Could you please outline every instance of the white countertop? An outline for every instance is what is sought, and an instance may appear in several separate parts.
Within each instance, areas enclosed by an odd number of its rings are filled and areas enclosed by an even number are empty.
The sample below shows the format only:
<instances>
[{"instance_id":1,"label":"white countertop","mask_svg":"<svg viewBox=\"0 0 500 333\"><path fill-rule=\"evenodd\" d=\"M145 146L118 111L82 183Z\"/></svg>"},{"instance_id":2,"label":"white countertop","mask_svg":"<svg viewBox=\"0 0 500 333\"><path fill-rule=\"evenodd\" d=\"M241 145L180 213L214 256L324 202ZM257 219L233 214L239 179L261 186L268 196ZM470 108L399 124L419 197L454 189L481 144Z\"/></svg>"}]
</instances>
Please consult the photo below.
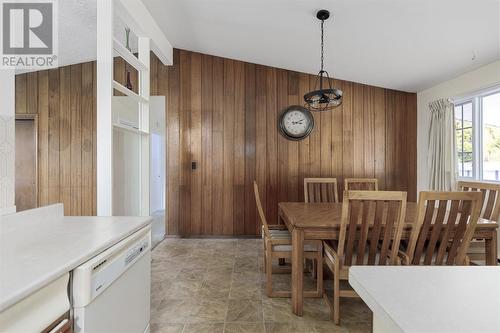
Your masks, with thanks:
<instances>
[{"instance_id":1,"label":"white countertop","mask_svg":"<svg viewBox=\"0 0 500 333\"><path fill-rule=\"evenodd\" d=\"M53 210L61 211L63 205L54 205L35 215L29 213L14 217L9 215L0 217L0 312L83 263L138 230L148 225L151 221L151 217L67 217L54 215Z\"/></svg>"},{"instance_id":2,"label":"white countertop","mask_svg":"<svg viewBox=\"0 0 500 333\"><path fill-rule=\"evenodd\" d=\"M378 318L388 324L397 331L404 332L500 332L500 266L461 266L440 267L408 266L352 266L349 273L349 282L364 301Z\"/></svg>"}]
</instances>

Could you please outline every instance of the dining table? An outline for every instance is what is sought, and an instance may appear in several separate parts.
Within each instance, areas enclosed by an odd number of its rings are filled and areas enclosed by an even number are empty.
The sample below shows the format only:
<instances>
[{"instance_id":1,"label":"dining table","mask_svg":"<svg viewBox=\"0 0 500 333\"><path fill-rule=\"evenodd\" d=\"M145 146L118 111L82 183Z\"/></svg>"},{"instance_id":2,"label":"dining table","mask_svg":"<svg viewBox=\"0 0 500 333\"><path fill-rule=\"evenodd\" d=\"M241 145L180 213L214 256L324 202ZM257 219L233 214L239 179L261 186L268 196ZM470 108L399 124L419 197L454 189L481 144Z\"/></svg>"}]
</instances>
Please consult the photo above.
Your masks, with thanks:
<instances>
[{"instance_id":1,"label":"dining table","mask_svg":"<svg viewBox=\"0 0 500 333\"><path fill-rule=\"evenodd\" d=\"M340 223L342 208L342 203L315 203L293 202L281 202L278 209L279 221L287 226L292 238L292 260L291 264L292 274L292 291L291 295L292 301L292 310L295 315L302 316L303 312L303 300L304 296L303 287L304 283L303 279L304 263L304 240L338 240L340 229ZM473 239L477 239L484 240L485 258L486 265L497 265L497 232L498 224L496 221L480 218L473 235ZM406 209L405 223L402 234L402 240L409 240L412 228L413 227L417 208L417 203L408 201Z\"/></svg>"}]
</instances>

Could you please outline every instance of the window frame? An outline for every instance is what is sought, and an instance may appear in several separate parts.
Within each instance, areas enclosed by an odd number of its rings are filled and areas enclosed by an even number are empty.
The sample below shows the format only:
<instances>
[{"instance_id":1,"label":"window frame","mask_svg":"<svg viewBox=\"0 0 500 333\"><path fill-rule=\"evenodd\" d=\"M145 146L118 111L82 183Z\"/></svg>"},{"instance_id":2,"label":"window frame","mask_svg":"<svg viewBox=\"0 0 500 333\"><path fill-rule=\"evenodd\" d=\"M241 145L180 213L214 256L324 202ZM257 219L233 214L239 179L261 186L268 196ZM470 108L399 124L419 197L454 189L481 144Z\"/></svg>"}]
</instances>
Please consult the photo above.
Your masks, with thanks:
<instances>
[{"instance_id":1,"label":"window frame","mask_svg":"<svg viewBox=\"0 0 500 333\"><path fill-rule=\"evenodd\" d=\"M455 110L455 106L462 106L468 103L472 103L472 150L473 148L472 157L472 177L465 177L458 175L457 180L473 180L500 183L500 181L484 179L483 174L483 156L484 158L483 149L483 98L500 93L500 87L499 85L476 92L460 98L453 99L454 107L454 124L456 123ZM457 145L455 142L455 151L457 162L457 168L458 166L458 154ZM463 124L463 108L462 110L462 126ZM455 127L455 141L456 139L456 133L457 129Z\"/></svg>"},{"instance_id":2,"label":"window frame","mask_svg":"<svg viewBox=\"0 0 500 333\"><path fill-rule=\"evenodd\" d=\"M456 123L455 109L457 106L461 106L462 137L463 139L463 106L470 103L471 104L472 114L471 128L472 130L472 177L458 176L458 179L463 180L475 180L477 175L477 171L476 164L478 160L476 154L476 131L475 127L476 121L475 103L473 98L465 98L458 101L454 101L454 123ZM456 154L457 164L458 167L458 155L459 153L457 149L457 145L456 140L455 143ZM455 128L455 140L457 136L457 128ZM463 146L462 144L462 150ZM463 149L462 153L463 154Z\"/></svg>"}]
</instances>

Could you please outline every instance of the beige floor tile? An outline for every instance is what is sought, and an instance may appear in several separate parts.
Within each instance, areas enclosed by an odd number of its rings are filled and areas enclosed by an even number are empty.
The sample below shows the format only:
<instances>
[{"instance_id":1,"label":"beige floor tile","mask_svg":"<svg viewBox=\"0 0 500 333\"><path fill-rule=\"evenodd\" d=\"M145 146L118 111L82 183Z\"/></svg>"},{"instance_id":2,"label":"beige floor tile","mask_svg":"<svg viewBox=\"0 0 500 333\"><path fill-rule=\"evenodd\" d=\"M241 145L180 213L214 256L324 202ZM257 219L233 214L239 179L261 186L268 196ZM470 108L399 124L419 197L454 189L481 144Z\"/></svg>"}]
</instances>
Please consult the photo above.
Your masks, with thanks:
<instances>
[{"instance_id":1,"label":"beige floor tile","mask_svg":"<svg viewBox=\"0 0 500 333\"><path fill-rule=\"evenodd\" d=\"M158 307L152 309L151 316L151 322L160 324L175 323L180 323L184 324L189 317L190 312L192 308L193 302L189 299L164 299Z\"/></svg>"},{"instance_id":2,"label":"beige floor tile","mask_svg":"<svg viewBox=\"0 0 500 333\"><path fill-rule=\"evenodd\" d=\"M210 322L217 323L224 322L226 315L228 306L228 302L226 298L214 299L207 298L205 299L199 299L192 303L192 308L187 322L191 323Z\"/></svg>"},{"instance_id":3,"label":"beige floor tile","mask_svg":"<svg viewBox=\"0 0 500 333\"><path fill-rule=\"evenodd\" d=\"M254 281L245 281L237 280L233 279L232 283L229 297L232 299L248 299L261 300L262 298L261 286L260 282Z\"/></svg>"},{"instance_id":4,"label":"beige floor tile","mask_svg":"<svg viewBox=\"0 0 500 333\"><path fill-rule=\"evenodd\" d=\"M254 323L226 323L225 326L224 333L264 333L265 331L265 327L263 322L258 322Z\"/></svg>"},{"instance_id":5,"label":"beige floor tile","mask_svg":"<svg viewBox=\"0 0 500 333\"><path fill-rule=\"evenodd\" d=\"M229 300L229 304L226 318L226 322L258 322L263 321L262 302L257 300Z\"/></svg>"},{"instance_id":6,"label":"beige floor tile","mask_svg":"<svg viewBox=\"0 0 500 333\"><path fill-rule=\"evenodd\" d=\"M151 324L150 332L153 333L182 333L184 328L184 324L160 324L154 323L156 324Z\"/></svg>"},{"instance_id":7,"label":"beige floor tile","mask_svg":"<svg viewBox=\"0 0 500 333\"><path fill-rule=\"evenodd\" d=\"M168 286L164 286L164 292L166 298L181 299L188 298L192 298L196 296L202 284L202 281L172 281Z\"/></svg>"},{"instance_id":8,"label":"beige floor tile","mask_svg":"<svg viewBox=\"0 0 500 333\"><path fill-rule=\"evenodd\" d=\"M188 323L190 324L186 324L183 333L223 333L224 331L224 323Z\"/></svg>"},{"instance_id":9,"label":"beige floor tile","mask_svg":"<svg viewBox=\"0 0 500 333\"><path fill-rule=\"evenodd\" d=\"M230 293L231 281L227 279L210 279L203 282L198 294L198 298L228 298Z\"/></svg>"},{"instance_id":10,"label":"beige floor tile","mask_svg":"<svg viewBox=\"0 0 500 333\"><path fill-rule=\"evenodd\" d=\"M309 333L313 332L310 326L308 326L303 323L299 322L292 321L290 322L266 322L265 325L266 333L292 333L290 332L297 333Z\"/></svg>"}]
</instances>

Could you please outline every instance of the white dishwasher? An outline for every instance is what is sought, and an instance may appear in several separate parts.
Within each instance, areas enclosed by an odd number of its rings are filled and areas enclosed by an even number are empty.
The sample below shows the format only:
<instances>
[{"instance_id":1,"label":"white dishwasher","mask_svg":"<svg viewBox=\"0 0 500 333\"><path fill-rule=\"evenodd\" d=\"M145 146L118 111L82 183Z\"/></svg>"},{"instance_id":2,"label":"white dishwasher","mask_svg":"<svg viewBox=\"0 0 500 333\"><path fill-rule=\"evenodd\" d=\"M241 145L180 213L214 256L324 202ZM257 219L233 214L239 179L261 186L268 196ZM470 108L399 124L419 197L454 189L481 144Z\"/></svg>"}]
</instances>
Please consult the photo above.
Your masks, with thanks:
<instances>
[{"instance_id":1,"label":"white dishwasher","mask_svg":"<svg viewBox=\"0 0 500 333\"><path fill-rule=\"evenodd\" d=\"M126 333L138 333L149 332L150 310L151 256L151 227L147 226L128 237L80 266L73 271L72 288L72 298L74 325L74 332L79 333L110 333L115 332Z\"/></svg>"}]
</instances>

